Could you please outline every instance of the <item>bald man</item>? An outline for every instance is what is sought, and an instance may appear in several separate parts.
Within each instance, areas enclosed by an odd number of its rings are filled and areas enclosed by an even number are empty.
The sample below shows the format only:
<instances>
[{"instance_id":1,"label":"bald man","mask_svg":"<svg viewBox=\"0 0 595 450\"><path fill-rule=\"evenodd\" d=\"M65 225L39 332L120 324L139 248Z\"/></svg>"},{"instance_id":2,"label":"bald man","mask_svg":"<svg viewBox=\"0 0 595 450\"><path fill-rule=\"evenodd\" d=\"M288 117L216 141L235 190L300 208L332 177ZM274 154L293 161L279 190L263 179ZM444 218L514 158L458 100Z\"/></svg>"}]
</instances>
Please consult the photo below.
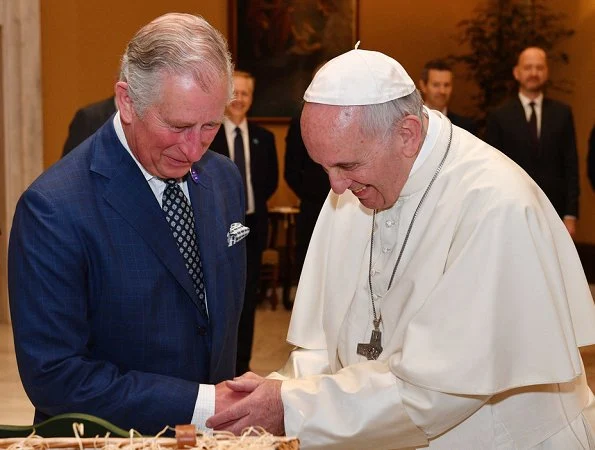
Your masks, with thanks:
<instances>
[{"instance_id":1,"label":"bald man","mask_svg":"<svg viewBox=\"0 0 595 450\"><path fill-rule=\"evenodd\" d=\"M548 79L547 55L543 49L536 47L528 47L521 52L516 65L513 70L513 74L519 85L519 95L488 115L487 122L486 141L500 150L520 165L537 183L545 193L564 222L570 234L574 237L578 215L578 201L579 193L577 153L574 123L571 109L568 105L544 96L544 89Z\"/></svg>"}]
</instances>

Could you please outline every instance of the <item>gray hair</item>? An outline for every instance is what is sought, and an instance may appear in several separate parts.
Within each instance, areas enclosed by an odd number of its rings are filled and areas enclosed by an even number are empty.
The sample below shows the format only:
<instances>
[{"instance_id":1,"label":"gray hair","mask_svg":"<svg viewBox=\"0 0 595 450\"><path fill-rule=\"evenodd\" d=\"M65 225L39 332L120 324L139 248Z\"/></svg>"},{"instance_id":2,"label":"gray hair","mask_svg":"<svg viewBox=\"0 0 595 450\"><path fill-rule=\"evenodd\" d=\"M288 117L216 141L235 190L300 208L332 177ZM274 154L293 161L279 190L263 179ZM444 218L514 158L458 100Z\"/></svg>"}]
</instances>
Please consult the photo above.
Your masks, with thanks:
<instances>
[{"instance_id":1,"label":"gray hair","mask_svg":"<svg viewBox=\"0 0 595 450\"><path fill-rule=\"evenodd\" d=\"M388 138L395 126L407 115L416 115L423 123L423 101L419 92L416 88L412 93L404 97L398 98L384 103L362 106L360 116L360 128L363 134L367 136L374 136L384 138Z\"/></svg>"},{"instance_id":2,"label":"gray hair","mask_svg":"<svg viewBox=\"0 0 595 450\"><path fill-rule=\"evenodd\" d=\"M233 66L225 38L202 17L184 13L168 13L157 18L140 29L129 42L121 61L120 80L128 83L128 92L137 113L141 117L144 112L159 96L162 76L166 74L191 75L204 92L209 92L211 84L221 79L227 79L229 102L233 95Z\"/></svg>"}]
</instances>

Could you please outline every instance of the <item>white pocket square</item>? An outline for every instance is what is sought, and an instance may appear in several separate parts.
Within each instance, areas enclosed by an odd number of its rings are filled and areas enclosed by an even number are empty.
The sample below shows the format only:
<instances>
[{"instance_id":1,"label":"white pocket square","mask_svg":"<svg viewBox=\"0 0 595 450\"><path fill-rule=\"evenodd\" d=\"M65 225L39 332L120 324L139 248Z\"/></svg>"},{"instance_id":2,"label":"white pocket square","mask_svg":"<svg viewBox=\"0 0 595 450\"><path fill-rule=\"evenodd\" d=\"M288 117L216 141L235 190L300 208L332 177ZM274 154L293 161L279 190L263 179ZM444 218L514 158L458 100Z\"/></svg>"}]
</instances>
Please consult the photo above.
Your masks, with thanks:
<instances>
[{"instance_id":1,"label":"white pocket square","mask_svg":"<svg viewBox=\"0 0 595 450\"><path fill-rule=\"evenodd\" d=\"M250 230L249 228L245 226L238 222L231 224L230 228L227 234L228 248L234 245L243 239L249 234Z\"/></svg>"}]
</instances>

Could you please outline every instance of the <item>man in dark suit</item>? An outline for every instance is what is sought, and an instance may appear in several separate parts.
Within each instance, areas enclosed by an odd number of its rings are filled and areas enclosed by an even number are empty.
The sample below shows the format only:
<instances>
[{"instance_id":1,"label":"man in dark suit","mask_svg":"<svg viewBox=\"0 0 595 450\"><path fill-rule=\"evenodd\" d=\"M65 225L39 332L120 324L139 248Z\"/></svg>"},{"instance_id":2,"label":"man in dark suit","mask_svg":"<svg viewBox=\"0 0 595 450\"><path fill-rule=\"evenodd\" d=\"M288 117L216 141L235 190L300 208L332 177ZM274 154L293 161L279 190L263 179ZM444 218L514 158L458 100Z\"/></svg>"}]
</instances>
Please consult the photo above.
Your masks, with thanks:
<instances>
[{"instance_id":1,"label":"man in dark suit","mask_svg":"<svg viewBox=\"0 0 595 450\"><path fill-rule=\"evenodd\" d=\"M523 168L536 182L548 197L565 224L571 236L575 235L579 196L578 167L575 131L572 112L569 106L561 102L544 97L544 88L548 78L548 70L546 54L542 48L528 47L520 53L517 64L512 72L519 85L519 92L517 96L489 114L487 118L486 141L507 155Z\"/></svg>"},{"instance_id":2,"label":"man in dark suit","mask_svg":"<svg viewBox=\"0 0 595 450\"><path fill-rule=\"evenodd\" d=\"M114 86L119 112L76 150L53 165L28 188L17 204L9 245L9 293L16 354L23 386L36 409L35 423L61 413L76 412L97 415L121 427L152 435L165 426L192 422L203 428L206 416L229 403L233 396L221 381L234 376L238 321L243 302L245 275L244 193L237 167L208 148L219 127L232 94L232 67L224 37L202 18L186 14L165 14L142 28L129 43L122 59L120 80Z\"/></svg>"},{"instance_id":3,"label":"man in dark suit","mask_svg":"<svg viewBox=\"0 0 595 450\"><path fill-rule=\"evenodd\" d=\"M86 139L98 130L116 111L115 97L113 96L88 105L77 110L69 126L69 132L63 150L62 157L67 154Z\"/></svg>"},{"instance_id":4,"label":"man in dark suit","mask_svg":"<svg viewBox=\"0 0 595 450\"><path fill-rule=\"evenodd\" d=\"M312 233L322 206L330 190L330 185L328 176L322 167L310 158L301 136L300 117L296 117L291 120L286 137L286 146L284 176L287 183L300 200L300 211L296 219L296 266L299 274L301 272Z\"/></svg>"},{"instance_id":5,"label":"man in dark suit","mask_svg":"<svg viewBox=\"0 0 595 450\"><path fill-rule=\"evenodd\" d=\"M211 149L234 160L239 167L246 190L246 223L251 231L247 239L247 278L245 298L238 333L238 350L236 372L239 376L248 371L252 348L254 328L254 321L262 254L267 245L268 229L268 216L267 201L275 192L278 182L278 165L276 148L273 133L247 121L247 113L252 103L254 88L254 78L247 72L235 71L233 76L234 84L234 99L226 109L226 117L212 144Z\"/></svg>"},{"instance_id":6,"label":"man in dark suit","mask_svg":"<svg viewBox=\"0 0 595 450\"><path fill-rule=\"evenodd\" d=\"M448 107L453 88L453 74L451 66L445 61L440 59L435 59L429 61L424 65L419 82L419 88L423 96L425 105L429 108L439 111L448 117L453 124L462 128L474 134L477 134L477 126L475 122L472 118L457 114L451 111Z\"/></svg>"}]
</instances>

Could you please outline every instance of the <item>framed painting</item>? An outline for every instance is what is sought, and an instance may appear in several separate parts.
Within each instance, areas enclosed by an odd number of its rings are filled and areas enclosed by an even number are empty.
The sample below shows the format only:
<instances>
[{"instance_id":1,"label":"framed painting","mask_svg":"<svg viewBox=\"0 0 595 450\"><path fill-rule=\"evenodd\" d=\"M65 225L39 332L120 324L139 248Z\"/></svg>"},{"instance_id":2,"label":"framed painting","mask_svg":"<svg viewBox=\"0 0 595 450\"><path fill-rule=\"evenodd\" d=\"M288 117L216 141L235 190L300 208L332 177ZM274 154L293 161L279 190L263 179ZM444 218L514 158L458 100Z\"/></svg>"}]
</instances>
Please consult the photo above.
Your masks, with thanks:
<instances>
[{"instance_id":1,"label":"framed painting","mask_svg":"<svg viewBox=\"0 0 595 450\"><path fill-rule=\"evenodd\" d=\"M250 114L252 118L262 121L285 122L300 112L303 94L310 82L316 68L326 61L355 47L358 31L358 0L229 0L229 42L236 69L250 72L256 79L253 103Z\"/></svg>"}]
</instances>

